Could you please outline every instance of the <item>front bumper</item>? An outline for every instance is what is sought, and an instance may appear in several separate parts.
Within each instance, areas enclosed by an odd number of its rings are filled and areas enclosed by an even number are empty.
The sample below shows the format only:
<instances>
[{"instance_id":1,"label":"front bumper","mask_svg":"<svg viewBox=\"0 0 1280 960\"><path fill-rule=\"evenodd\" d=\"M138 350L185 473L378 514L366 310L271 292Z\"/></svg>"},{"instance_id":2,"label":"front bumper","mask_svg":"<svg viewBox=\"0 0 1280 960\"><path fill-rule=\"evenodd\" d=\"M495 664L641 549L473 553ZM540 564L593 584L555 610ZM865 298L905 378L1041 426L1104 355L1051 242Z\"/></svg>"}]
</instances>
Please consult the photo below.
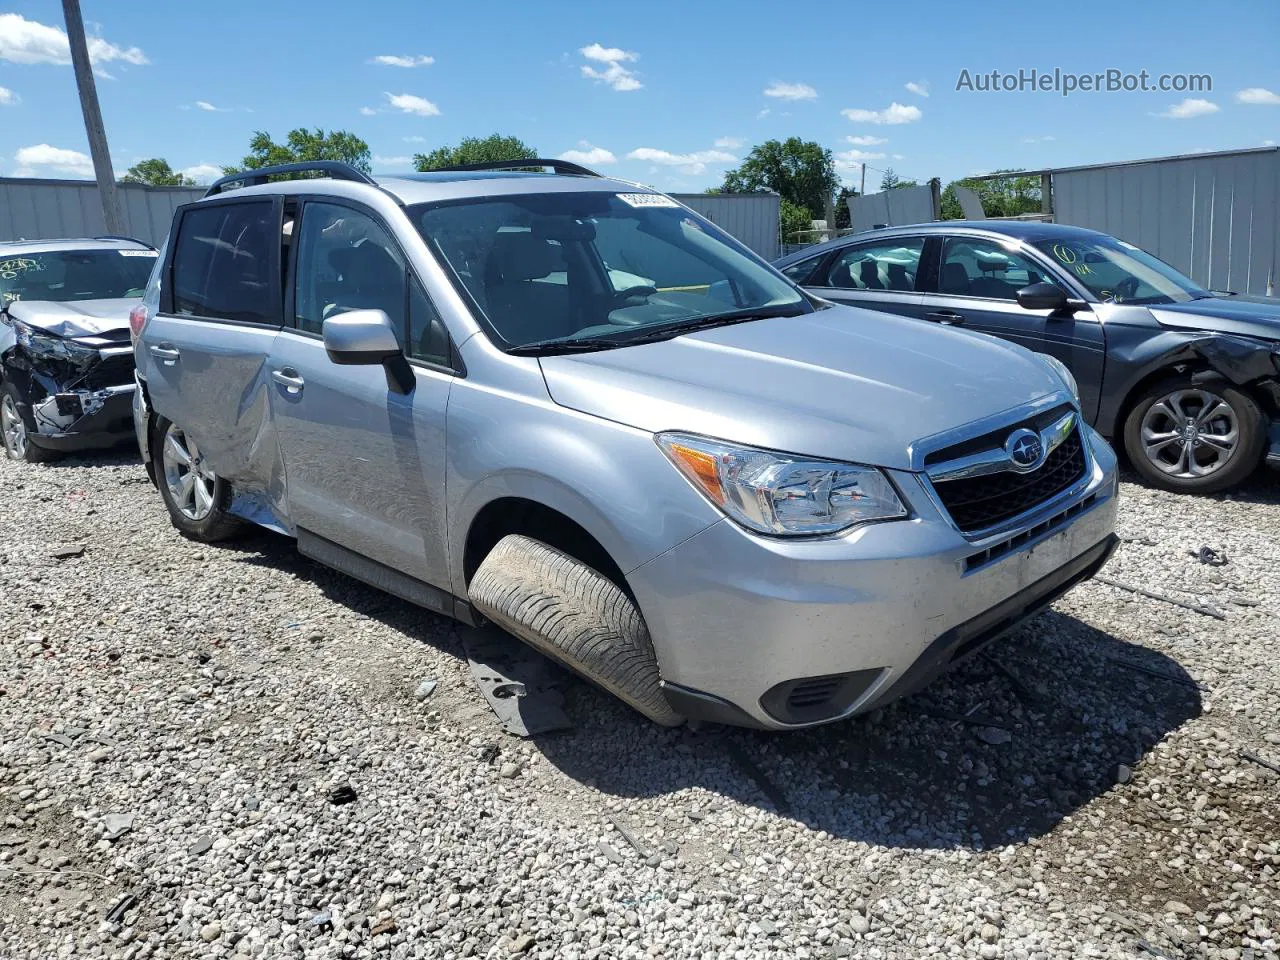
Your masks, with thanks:
<instances>
[{"instance_id":1,"label":"front bumper","mask_svg":"<svg viewBox=\"0 0 1280 960\"><path fill-rule=\"evenodd\" d=\"M61 452L70 452L107 449L129 441L133 435L131 406L134 387L130 384L93 391L71 391L54 395L29 406L37 429L28 433L27 441L38 448Z\"/></svg>"},{"instance_id":2,"label":"front bumper","mask_svg":"<svg viewBox=\"0 0 1280 960\"><path fill-rule=\"evenodd\" d=\"M978 541L967 539L940 513L918 474L893 475L915 512L911 520L868 525L840 538L801 541L758 537L725 519L630 573L627 579L649 627L670 701L686 715L773 729L788 729L836 720L873 708L922 685L946 667L1039 610L1104 564L1114 546L1116 456L1097 433L1085 428L1093 459L1087 484L1047 516L1036 518L1021 530Z\"/></svg>"}]
</instances>

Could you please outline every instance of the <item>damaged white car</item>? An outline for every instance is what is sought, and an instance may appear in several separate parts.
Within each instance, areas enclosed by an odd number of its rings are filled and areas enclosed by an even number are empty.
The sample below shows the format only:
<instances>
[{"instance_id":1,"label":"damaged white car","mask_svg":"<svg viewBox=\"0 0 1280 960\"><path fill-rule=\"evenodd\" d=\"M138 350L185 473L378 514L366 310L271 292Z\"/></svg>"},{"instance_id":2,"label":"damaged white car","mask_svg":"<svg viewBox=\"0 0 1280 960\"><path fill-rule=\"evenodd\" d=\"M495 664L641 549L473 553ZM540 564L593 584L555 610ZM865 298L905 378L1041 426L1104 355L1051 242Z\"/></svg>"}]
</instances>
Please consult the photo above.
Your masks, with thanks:
<instances>
[{"instance_id":1,"label":"damaged white car","mask_svg":"<svg viewBox=\"0 0 1280 960\"><path fill-rule=\"evenodd\" d=\"M157 254L149 245L133 239L108 237L95 239L0 242L0 423L5 451L9 458L37 462L75 451L108 448L133 439L131 413L134 361L129 332L129 313L140 301Z\"/></svg>"}]
</instances>

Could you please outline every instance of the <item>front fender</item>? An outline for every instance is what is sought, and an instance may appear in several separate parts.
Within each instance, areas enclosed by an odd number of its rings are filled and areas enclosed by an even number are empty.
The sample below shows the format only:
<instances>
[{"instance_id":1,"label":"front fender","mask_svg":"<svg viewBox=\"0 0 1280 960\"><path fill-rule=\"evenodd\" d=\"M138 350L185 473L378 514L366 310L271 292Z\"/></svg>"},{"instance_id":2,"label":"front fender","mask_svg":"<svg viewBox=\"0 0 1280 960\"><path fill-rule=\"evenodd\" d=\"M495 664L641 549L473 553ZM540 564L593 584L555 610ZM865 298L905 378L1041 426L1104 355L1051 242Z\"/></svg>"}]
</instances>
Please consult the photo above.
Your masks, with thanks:
<instances>
[{"instance_id":1,"label":"front fender","mask_svg":"<svg viewBox=\"0 0 1280 960\"><path fill-rule=\"evenodd\" d=\"M464 550L469 529L481 509L498 498L515 497L533 501L567 516L593 535L625 574L721 519L721 514L692 487L658 449L651 433L560 407L548 398L493 392L459 380L450 398L447 437L446 507L449 531L450 573L454 595L465 596Z\"/></svg>"}]
</instances>

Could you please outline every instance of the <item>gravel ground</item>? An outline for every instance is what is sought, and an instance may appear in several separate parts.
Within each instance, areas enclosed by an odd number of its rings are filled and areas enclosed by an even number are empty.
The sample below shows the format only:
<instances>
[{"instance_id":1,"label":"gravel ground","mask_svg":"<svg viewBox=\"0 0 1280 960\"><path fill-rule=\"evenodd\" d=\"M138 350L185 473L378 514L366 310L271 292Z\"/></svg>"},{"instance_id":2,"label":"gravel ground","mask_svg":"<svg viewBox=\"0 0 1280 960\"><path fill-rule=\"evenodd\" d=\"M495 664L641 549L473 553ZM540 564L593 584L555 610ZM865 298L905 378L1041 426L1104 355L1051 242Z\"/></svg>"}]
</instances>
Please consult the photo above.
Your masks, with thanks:
<instances>
[{"instance_id":1,"label":"gravel ground","mask_svg":"<svg viewBox=\"0 0 1280 960\"><path fill-rule=\"evenodd\" d=\"M0 461L0 939L0 957L789 957L1280 957L1280 777L1264 763L1280 764L1280 484L1264 476L1234 498L1183 499L1126 484L1121 524L1126 541L1107 576L1225 612L1225 621L1095 582L917 696L866 718L797 735L659 729L575 680L563 681L575 730L525 743L500 733L470 680L456 626L301 559L286 540L261 533L216 549L181 539L136 462L111 456L38 467ZM1210 566L1189 555L1204 544L1228 554L1226 566ZM414 696L425 679L439 681L431 697Z\"/></svg>"}]
</instances>

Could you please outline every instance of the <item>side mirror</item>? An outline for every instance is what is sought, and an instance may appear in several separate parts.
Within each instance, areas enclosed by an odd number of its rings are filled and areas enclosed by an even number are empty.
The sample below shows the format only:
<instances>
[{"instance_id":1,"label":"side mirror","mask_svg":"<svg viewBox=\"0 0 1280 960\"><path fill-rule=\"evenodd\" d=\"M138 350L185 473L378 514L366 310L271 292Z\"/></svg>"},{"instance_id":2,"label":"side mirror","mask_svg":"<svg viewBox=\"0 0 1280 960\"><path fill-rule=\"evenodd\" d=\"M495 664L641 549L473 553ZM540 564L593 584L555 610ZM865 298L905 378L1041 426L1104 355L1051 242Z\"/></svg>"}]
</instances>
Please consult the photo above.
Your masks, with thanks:
<instances>
[{"instance_id":1,"label":"side mirror","mask_svg":"<svg viewBox=\"0 0 1280 960\"><path fill-rule=\"evenodd\" d=\"M1017 290L1017 301L1023 309L1057 311L1065 309L1069 303L1066 293L1057 285L1047 282L1037 282Z\"/></svg>"},{"instance_id":2,"label":"side mirror","mask_svg":"<svg viewBox=\"0 0 1280 960\"><path fill-rule=\"evenodd\" d=\"M322 334L326 353L332 362L339 365L381 365L385 369L389 389L401 394L409 394L415 382L412 369L405 357L389 316L381 309L363 309L330 316L323 321Z\"/></svg>"}]
</instances>

